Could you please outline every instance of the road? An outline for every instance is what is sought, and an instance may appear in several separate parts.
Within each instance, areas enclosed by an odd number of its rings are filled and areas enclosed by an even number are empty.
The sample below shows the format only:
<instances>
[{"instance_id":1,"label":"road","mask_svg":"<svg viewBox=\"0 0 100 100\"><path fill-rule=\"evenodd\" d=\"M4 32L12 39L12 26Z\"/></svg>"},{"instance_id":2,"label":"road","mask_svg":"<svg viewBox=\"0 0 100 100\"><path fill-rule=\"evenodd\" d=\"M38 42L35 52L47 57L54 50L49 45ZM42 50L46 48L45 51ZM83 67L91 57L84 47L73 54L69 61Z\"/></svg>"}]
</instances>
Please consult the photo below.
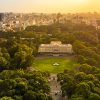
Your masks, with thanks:
<instances>
[{"instance_id":1,"label":"road","mask_svg":"<svg viewBox=\"0 0 100 100\"><path fill-rule=\"evenodd\" d=\"M57 74L51 74L50 77L49 82L50 80L50 86L51 90L50 95L52 96L53 100L63 100L61 91L61 87L59 83L57 81Z\"/></svg>"}]
</instances>

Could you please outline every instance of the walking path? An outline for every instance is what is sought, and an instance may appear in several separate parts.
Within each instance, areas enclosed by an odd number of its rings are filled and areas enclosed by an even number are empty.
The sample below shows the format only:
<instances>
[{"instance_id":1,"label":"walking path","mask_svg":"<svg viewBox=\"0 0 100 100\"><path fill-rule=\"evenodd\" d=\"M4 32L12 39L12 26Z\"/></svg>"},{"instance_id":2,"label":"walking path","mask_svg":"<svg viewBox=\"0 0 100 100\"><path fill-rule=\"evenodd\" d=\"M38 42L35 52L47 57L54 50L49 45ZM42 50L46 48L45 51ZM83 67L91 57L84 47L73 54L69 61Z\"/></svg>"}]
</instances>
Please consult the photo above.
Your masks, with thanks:
<instances>
[{"instance_id":1,"label":"walking path","mask_svg":"<svg viewBox=\"0 0 100 100\"><path fill-rule=\"evenodd\" d=\"M57 74L51 74L50 77L50 83L51 91L50 95L52 96L53 100L62 100L62 96L61 87L59 83L57 81Z\"/></svg>"}]
</instances>

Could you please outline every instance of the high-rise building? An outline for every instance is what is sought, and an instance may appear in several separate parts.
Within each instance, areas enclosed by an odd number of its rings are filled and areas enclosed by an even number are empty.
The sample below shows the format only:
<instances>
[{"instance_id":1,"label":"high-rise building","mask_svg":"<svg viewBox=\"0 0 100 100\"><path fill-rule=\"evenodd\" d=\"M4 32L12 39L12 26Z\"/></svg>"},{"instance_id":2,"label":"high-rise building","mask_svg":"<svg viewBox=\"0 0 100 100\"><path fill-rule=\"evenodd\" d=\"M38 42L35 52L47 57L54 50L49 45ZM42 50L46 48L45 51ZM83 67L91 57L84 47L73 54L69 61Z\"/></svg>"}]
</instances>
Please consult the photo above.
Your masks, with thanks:
<instances>
[{"instance_id":1,"label":"high-rise building","mask_svg":"<svg viewBox=\"0 0 100 100\"><path fill-rule=\"evenodd\" d=\"M0 21L2 21L4 17L4 13L0 13Z\"/></svg>"}]
</instances>

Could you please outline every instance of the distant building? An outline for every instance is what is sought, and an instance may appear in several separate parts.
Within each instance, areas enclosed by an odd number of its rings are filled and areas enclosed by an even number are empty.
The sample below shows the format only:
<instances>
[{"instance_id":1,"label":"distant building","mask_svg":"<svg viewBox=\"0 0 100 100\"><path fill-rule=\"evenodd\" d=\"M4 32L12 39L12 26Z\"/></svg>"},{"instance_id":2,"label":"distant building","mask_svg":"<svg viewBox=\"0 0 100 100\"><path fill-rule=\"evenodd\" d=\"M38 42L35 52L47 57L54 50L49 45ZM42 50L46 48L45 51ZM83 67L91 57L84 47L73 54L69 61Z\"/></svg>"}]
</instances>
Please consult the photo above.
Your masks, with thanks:
<instances>
[{"instance_id":1,"label":"distant building","mask_svg":"<svg viewBox=\"0 0 100 100\"><path fill-rule=\"evenodd\" d=\"M4 17L4 14L2 13L0 13L0 21L2 21Z\"/></svg>"},{"instance_id":2,"label":"distant building","mask_svg":"<svg viewBox=\"0 0 100 100\"><path fill-rule=\"evenodd\" d=\"M0 38L0 43L5 42L7 42L7 39L3 38Z\"/></svg>"},{"instance_id":3,"label":"distant building","mask_svg":"<svg viewBox=\"0 0 100 100\"><path fill-rule=\"evenodd\" d=\"M60 41L51 41L51 43L49 44L41 44L38 50L38 53L42 55L47 55L58 56L62 56L68 54L72 54L73 53L72 46L71 44L62 44L62 42Z\"/></svg>"}]
</instances>

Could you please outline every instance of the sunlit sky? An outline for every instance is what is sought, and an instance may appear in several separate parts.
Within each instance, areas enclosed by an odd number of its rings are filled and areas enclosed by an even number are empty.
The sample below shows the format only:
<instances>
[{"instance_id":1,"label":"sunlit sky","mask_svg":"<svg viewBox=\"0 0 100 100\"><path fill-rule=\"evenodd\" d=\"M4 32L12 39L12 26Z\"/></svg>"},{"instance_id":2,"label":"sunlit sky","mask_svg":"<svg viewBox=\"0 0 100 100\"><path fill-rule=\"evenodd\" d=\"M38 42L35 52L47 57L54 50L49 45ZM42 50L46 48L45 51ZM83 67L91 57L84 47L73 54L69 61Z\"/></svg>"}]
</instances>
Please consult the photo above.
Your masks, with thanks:
<instances>
[{"instance_id":1,"label":"sunlit sky","mask_svg":"<svg viewBox=\"0 0 100 100\"><path fill-rule=\"evenodd\" d=\"M67 13L71 12L69 13L82 12L100 12L100 0L0 0L0 12L22 12L29 13L27 12L31 13L30 12L47 13L59 13L57 12L63 13Z\"/></svg>"}]
</instances>

